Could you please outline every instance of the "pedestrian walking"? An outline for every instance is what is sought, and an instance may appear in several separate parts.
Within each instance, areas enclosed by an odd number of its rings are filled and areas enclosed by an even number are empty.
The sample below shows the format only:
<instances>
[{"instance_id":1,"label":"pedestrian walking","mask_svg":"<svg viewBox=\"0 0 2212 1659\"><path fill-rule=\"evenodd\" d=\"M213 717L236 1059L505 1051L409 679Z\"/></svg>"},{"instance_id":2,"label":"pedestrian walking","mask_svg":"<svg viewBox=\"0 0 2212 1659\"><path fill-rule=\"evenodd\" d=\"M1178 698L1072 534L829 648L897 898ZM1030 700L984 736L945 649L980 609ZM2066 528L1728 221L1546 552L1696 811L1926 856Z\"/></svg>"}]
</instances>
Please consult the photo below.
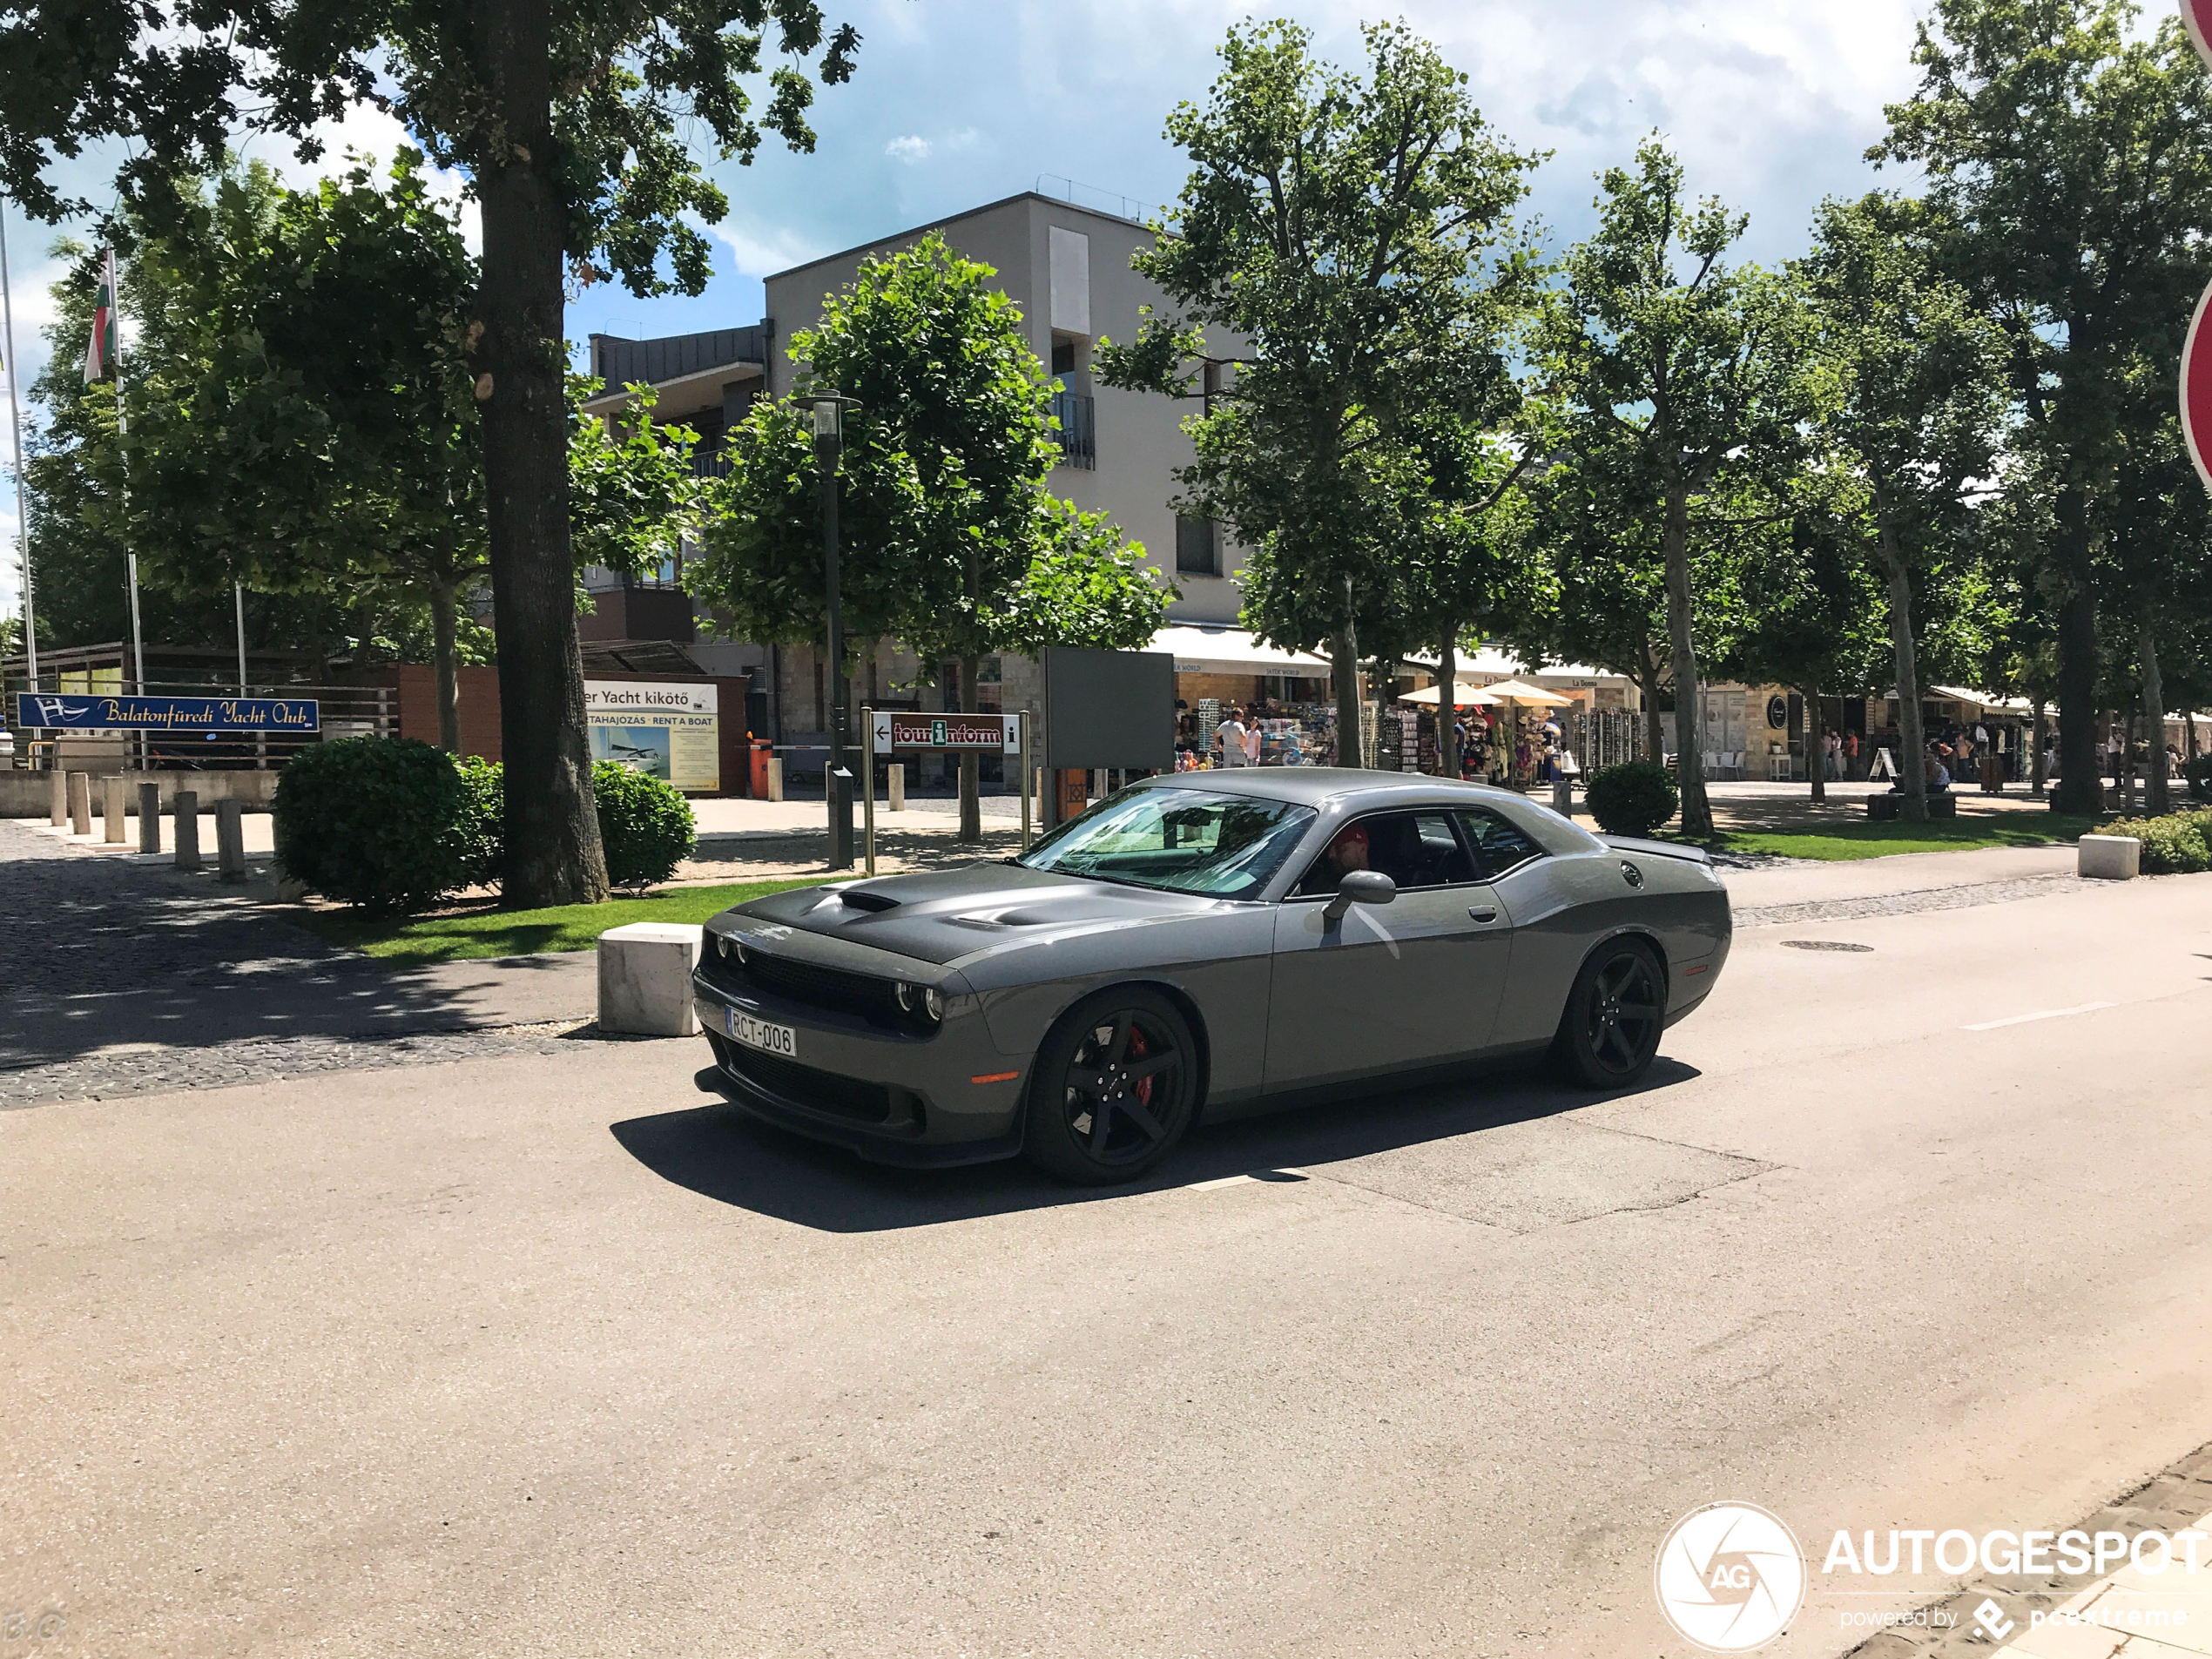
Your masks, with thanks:
<instances>
[{"instance_id":1,"label":"pedestrian walking","mask_svg":"<svg viewBox=\"0 0 2212 1659\"><path fill-rule=\"evenodd\" d=\"M1215 729L1213 740L1219 751L1218 765L1224 767L1243 767L1246 763L1245 729L1236 711L1232 708Z\"/></svg>"}]
</instances>

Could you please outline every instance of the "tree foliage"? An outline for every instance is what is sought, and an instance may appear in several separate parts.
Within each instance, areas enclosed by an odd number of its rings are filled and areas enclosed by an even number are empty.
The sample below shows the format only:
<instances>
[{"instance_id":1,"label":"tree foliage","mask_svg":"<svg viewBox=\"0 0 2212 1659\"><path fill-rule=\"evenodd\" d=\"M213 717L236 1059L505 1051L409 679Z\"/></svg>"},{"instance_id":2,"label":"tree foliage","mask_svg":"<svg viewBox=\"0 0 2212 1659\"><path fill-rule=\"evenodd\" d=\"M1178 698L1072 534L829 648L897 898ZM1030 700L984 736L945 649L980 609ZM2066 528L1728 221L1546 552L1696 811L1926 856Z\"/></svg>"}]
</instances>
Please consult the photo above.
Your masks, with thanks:
<instances>
[{"instance_id":1,"label":"tree foliage","mask_svg":"<svg viewBox=\"0 0 2212 1659\"><path fill-rule=\"evenodd\" d=\"M1421 476L1415 418L1493 425L1518 402L1507 361L1508 336L1538 271L1511 218L1538 157L1511 149L1486 125L1460 73L1401 24L1368 26L1364 78L1315 58L1308 30L1279 21L1233 28L1220 51L1223 69L1204 106L1178 105L1166 133L1192 162L1170 235L1133 262L1173 300L1176 314L1148 319L1133 341L1103 344L1097 359L1105 382L1205 400L1190 421L1197 462L1183 475L1188 509L1227 523L1256 553L1246 570L1246 622L1278 644L1332 650L1340 730L1359 730L1354 675L1362 627L1404 612L1390 589L1399 550L1379 528L1399 521ZM1212 343L1244 341L1233 357Z\"/></svg>"}]
</instances>

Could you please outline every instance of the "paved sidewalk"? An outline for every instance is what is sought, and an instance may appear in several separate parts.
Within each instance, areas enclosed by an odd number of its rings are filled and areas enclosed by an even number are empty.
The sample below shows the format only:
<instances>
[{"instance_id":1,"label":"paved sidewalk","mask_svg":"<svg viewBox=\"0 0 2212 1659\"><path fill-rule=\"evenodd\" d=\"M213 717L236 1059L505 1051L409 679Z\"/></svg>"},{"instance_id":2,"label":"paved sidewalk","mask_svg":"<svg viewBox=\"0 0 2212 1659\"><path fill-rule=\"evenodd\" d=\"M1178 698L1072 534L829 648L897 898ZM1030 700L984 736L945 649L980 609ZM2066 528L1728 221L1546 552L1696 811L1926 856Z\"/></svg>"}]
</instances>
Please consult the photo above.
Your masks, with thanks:
<instances>
[{"instance_id":1,"label":"paved sidewalk","mask_svg":"<svg viewBox=\"0 0 2212 1659\"><path fill-rule=\"evenodd\" d=\"M329 944L290 924L266 880L231 888L152 860L75 855L49 835L0 821L0 934L8 940L8 995L0 1000L0 1104L233 1081L241 1048L278 1042L381 1040L588 1019L597 997L591 953L395 968ZM253 1056L260 1070L278 1062L291 1071L315 1069L302 1054Z\"/></svg>"}]
</instances>

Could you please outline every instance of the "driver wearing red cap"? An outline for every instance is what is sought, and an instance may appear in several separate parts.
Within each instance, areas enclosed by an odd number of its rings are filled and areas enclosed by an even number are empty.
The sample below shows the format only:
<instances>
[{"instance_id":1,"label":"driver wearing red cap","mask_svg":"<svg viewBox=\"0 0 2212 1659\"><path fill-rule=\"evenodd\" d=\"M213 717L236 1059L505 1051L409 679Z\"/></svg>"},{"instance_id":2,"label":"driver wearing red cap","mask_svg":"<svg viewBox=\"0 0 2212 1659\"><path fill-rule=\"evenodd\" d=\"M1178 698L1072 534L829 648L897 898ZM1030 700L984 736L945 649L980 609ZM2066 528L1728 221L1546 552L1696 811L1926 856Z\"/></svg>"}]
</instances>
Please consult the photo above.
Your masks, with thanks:
<instances>
[{"instance_id":1,"label":"driver wearing red cap","mask_svg":"<svg viewBox=\"0 0 2212 1659\"><path fill-rule=\"evenodd\" d=\"M1324 855L1329 867L1332 887L1349 873L1370 868L1370 837L1366 826L1356 823L1345 828L1332 841Z\"/></svg>"}]
</instances>

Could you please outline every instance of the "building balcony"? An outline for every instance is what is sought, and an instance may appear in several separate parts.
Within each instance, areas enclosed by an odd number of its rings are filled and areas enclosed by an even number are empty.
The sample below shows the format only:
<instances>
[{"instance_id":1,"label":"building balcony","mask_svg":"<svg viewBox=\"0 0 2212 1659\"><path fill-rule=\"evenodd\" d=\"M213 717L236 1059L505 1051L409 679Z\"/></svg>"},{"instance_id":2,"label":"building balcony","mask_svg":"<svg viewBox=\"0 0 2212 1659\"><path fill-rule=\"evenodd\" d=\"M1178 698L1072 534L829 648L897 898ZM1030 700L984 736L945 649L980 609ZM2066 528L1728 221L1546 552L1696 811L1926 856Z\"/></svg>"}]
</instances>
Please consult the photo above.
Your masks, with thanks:
<instances>
[{"instance_id":1,"label":"building balcony","mask_svg":"<svg viewBox=\"0 0 2212 1659\"><path fill-rule=\"evenodd\" d=\"M1096 442L1094 402L1091 396L1062 390L1053 394L1051 411L1059 428L1054 435L1062 452L1059 465L1090 471L1096 468Z\"/></svg>"}]
</instances>

